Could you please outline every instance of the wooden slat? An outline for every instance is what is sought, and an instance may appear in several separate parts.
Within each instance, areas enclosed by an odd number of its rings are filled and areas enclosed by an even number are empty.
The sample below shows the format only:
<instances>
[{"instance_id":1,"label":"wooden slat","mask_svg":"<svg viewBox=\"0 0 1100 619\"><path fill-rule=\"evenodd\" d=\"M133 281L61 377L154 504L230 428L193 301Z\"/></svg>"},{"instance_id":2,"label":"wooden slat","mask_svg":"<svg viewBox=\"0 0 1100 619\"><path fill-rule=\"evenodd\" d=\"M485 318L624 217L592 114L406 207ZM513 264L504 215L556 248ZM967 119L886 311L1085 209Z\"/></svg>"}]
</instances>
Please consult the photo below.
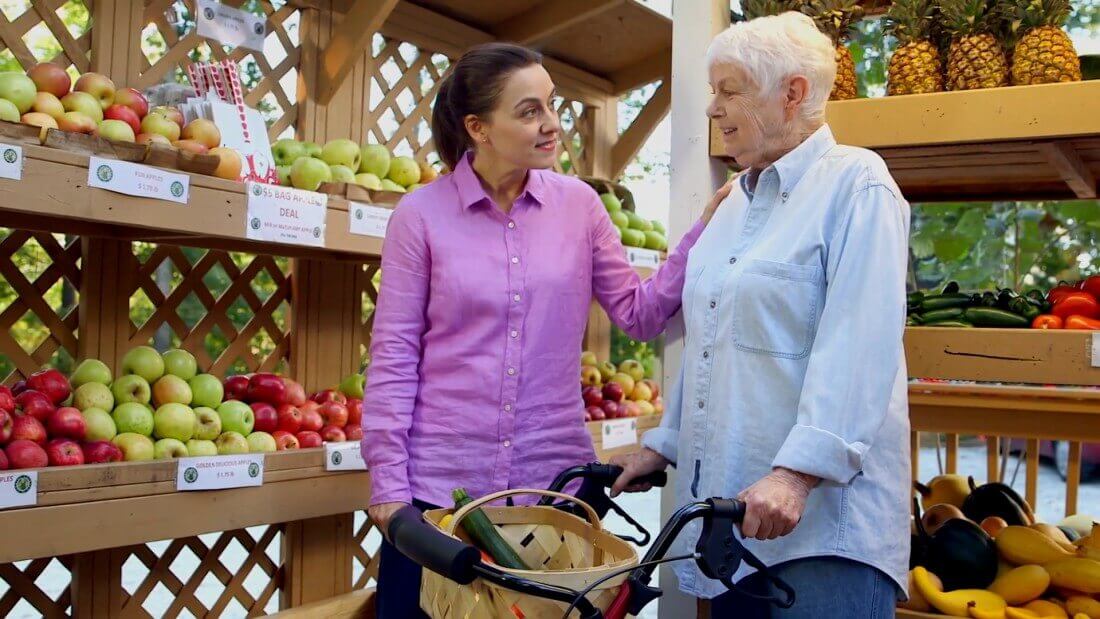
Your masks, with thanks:
<instances>
[{"instance_id":1,"label":"wooden slat","mask_svg":"<svg viewBox=\"0 0 1100 619\"><path fill-rule=\"evenodd\" d=\"M1039 441L1036 439L1028 439L1026 445L1026 480L1025 497L1030 505L1037 505L1039 461Z\"/></svg>"},{"instance_id":2,"label":"wooden slat","mask_svg":"<svg viewBox=\"0 0 1100 619\"><path fill-rule=\"evenodd\" d=\"M1065 510L1064 512L1065 516L1070 516L1077 512L1079 490L1081 481L1082 463L1082 443L1078 441L1069 441L1069 454L1066 485Z\"/></svg>"},{"instance_id":3,"label":"wooden slat","mask_svg":"<svg viewBox=\"0 0 1100 619\"><path fill-rule=\"evenodd\" d=\"M629 128L619 136L612 149L610 178L618 178L644 145L656 127L669 114L671 103L671 80L666 79L656 90Z\"/></svg>"},{"instance_id":4,"label":"wooden slat","mask_svg":"<svg viewBox=\"0 0 1100 619\"><path fill-rule=\"evenodd\" d=\"M1050 163L1079 199L1095 199L1097 195L1097 184L1096 177L1084 163L1079 155L1070 144L1063 142L1053 142L1040 145L1040 149L1047 157Z\"/></svg>"},{"instance_id":5,"label":"wooden slat","mask_svg":"<svg viewBox=\"0 0 1100 619\"><path fill-rule=\"evenodd\" d=\"M351 71L355 64L360 61L364 50L368 49L373 35L386 20L397 3L397 0L361 0L352 5L350 12L341 19L338 27L321 56L317 86L314 96L319 104L324 105L329 103L338 88Z\"/></svg>"},{"instance_id":6,"label":"wooden slat","mask_svg":"<svg viewBox=\"0 0 1100 619\"><path fill-rule=\"evenodd\" d=\"M338 596L284 610L271 616L272 619L307 619L315 617L325 617L331 619L351 619L368 616L372 616L375 592L374 587L357 590Z\"/></svg>"},{"instance_id":7,"label":"wooden slat","mask_svg":"<svg viewBox=\"0 0 1100 619\"><path fill-rule=\"evenodd\" d=\"M614 86L614 93L620 94L657 80L664 80L668 83L671 72L671 48L662 49L650 56L617 71L610 78Z\"/></svg>"},{"instance_id":8,"label":"wooden slat","mask_svg":"<svg viewBox=\"0 0 1100 619\"><path fill-rule=\"evenodd\" d=\"M958 471L958 460L959 438L957 434L948 434L945 436L946 450L945 474L956 474Z\"/></svg>"},{"instance_id":9,"label":"wooden slat","mask_svg":"<svg viewBox=\"0 0 1100 619\"><path fill-rule=\"evenodd\" d=\"M500 40L513 42L527 46L536 46L540 42L568 29L581 24L614 7L625 4L625 0L554 0L549 2L545 2L525 12L515 16L495 26L492 31Z\"/></svg>"},{"instance_id":10,"label":"wooden slat","mask_svg":"<svg viewBox=\"0 0 1100 619\"><path fill-rule=\"evenodd\" d=\"M995 436L986 436L987 456L987 482L996 482L1001 481L999 472L1000 468L1000 448L1001 442L999 437Z\"/></svg>"},{"instance_id":11,"label":"wooden slat","mask_svg":"<svg viewBox=\"0 0 1100 619\"><path fill-rule=\"evenodd\" d=\"M911 477L912 481L920 481L920 432L916 431L910 431L910 457Z\"/></svg>"}]
</instances>

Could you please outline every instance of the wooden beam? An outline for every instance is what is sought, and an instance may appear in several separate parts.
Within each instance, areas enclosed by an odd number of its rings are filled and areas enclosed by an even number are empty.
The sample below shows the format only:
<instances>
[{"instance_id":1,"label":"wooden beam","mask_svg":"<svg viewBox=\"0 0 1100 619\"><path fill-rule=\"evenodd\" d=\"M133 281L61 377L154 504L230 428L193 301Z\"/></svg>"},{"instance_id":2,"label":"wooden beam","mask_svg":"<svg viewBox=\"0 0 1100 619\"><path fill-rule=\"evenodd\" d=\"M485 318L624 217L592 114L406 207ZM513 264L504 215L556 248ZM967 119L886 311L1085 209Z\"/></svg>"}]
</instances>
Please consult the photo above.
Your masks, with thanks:
<instances>
[{"instance_id":1,"label":"wooden beam","mask_svg":"<svg viewBox=\"0 0 1100 619\"><path fill-rule=\"evenodd\" d=\"M621 134L612 149L612 159L611 178L618 178L633 159L657 126L668 114L671 108L671 80L666 78L658 88L627 130Z\"/></svg>"},{"instance_id":2,"label":"wooden beam","mask_svg":"<svg viewBox=\"0 0 1100 619\"><path fill-rule=\"evenodd\" d=\"M1079 199L1095 199L1097 195L1097 180L1071 144L1067 142L1047 142L1039 145L1041 151L1045 154L1048 161Z\"/></svg>"},{"instance_id":3,"label":"wooden beam","mask_svg":"<svg viewBox=\"0 0 1100 619\"><path fill-rule=\"evenodd\" d=\"M624 3L624 0L549 0L499 24L494 30L498 39L517 43L523 45L533 46L573 26L593 18L607 10Z\"/></svg>"},{"instance_id":4,"label":"wooden beam","mask_svg":"<svg viewBox=\"0 0 1100 619\"><path fill-rule=\"evenodd\" d=\"M321 58L320 62L316 100L321 106L327 104L360 58L363 52L371 42L373 33L379 30L397 4L398 0L360 0L352 5L350 12L342 18L338 29L332 37Z\"/></svg>"},{"instance_id":5,"label":"wooden beam","mask_svg":"<svg viewBox=\"0 0 1100 619\"><path fill-rule=\"evenodd\" d=\"M667 77L671 74L672 60L672 49L664 49L634 64L619 70L610 76L614 89L615 94L620 94L638 87Z\"/></svg>"}]
</instances>

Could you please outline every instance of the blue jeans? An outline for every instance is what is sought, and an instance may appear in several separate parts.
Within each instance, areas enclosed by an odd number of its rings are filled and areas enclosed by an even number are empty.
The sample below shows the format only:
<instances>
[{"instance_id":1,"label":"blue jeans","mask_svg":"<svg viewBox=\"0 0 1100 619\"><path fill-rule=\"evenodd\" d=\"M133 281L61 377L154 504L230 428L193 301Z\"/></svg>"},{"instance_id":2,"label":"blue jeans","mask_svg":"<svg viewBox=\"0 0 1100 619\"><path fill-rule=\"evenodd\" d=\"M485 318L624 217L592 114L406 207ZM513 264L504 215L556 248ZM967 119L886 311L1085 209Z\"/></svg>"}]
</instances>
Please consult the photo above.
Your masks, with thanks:
<instances>
[{"instance_id":1,"label":"blue jeans","mask_svg":"<svg viewBox=\"0 0 1100 619\"><path fill-rule=\"evenodd\" d=\"M778 618L783 619L818 619L822 617L845 617L865 619L890 619L894 617L897 594L897 587L893 580L877 569L865 564L838 557L813 557L786 562L773 567L772 572L785 581L795 590L795 604L789 609L783 609L734 591L722 595L711 601L711 617L715 619L737 618L750 619ZM760 595L778 595L782 594L764 579L755 574L742 580L738 585Z\"/></svg>"},{"instance_id":2,"label":"blue jeans","mask_svg":"<svg viewBox=\"0 0 1100 619\"><path fill-rule=\"evenodd\" d=\"M399 552L395 547L383 538L381 547L376 599L376 619L427 619L427 615L421 611L419 603L422 568ZM414 499L413 503L418 509L425 511L437 507Z\"/></svg>"}]
</instances>

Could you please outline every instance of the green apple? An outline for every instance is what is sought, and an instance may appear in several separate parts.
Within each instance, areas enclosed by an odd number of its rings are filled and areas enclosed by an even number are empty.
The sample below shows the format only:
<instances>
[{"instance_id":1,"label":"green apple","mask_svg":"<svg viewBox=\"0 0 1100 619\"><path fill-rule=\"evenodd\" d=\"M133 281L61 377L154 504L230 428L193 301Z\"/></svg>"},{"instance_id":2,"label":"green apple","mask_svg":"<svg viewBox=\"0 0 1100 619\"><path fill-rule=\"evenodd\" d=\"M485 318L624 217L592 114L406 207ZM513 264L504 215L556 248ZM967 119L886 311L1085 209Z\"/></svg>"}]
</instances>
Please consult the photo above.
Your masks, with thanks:
<instances>
[{"instance_id":1,"label":"green apple","mask_svg":"<svg viewBox=\"0 0 1100 619\"><path fill-rule=\"evenodd\" d=\"M143 403L149 403L151 396L151 389L148 382L144 378L134 375L126 375L120 377L112 384L111 389L114 399L116 405L132 402Z\"/></svg>"},{"instance_id":2,"label":"green apple","mask_svg":"<svg viewBox=\"0 0 1100 619\"><path fill-rule=\"evenodd\" d=\"M98 122L97 134L101 137L110 140L122 142L136 142L136 136L131 126L125 121L114 119L106 119Z\"/></svg>"},{"instance_id":3,"label":"green apple","mask_svg":"<svg viewBox=\"0 0 1100 619\"><path fill-rule=\"evenodd\" d=\"M667 249L667 241L665 237L662 233L655 231L648 231L644 233L646 239L645 244L645 248L659 251Z\"/></svg>"},{"instance_id":4,"label":"green apple","mask_svg":"<svg viewBox=\"0 0 1100 619\"><path fill-rule=\"evenodd\" d=\"M100 105L99 101L92 95L81 91L73 91L61 98L61 102L66 112L77 112L85 115L93 121L97 123L103 120L103 109Z\"/></svg>"},{"instance_id":5,"label":"green apple","mask_svg":"<svg viewBox=\"0 0 1100 619\"><path fill-rule=\"evenodd\" d=\"M154 427L154 415L145 405L135 402L128 402L120 405L111 413L118 432L123 433L134 433L147 436L152 434Z\"/></svg>"},{"instance_id":6,"label":"green apple","mask_svg":"<svg viewBox=\"0 0 1100 619\"><path fill-rule=\"evenodd\" d=\"M609 361L605 361L598 365L601 375L602 382L607 383L618 373L617 367Z\"/></svg>"},{"instance_id":7,"label":"green apple","mask_svg":"<svg viewBox=\"0 0 1100 619\"><path fill-rule=\"evenodd\" d=\"M358 172L363 173L369 173L374 175L380 179L386 177L389 173L391 162L391 156L389 151L384 145L374 144L362 145L361 152L361 160Z\"/></svg>"},{"instance_id":8,"label":"green apple","mask_svg":"<svg viewBox=\"0 0 1100 619\"><path fill-rule=\"evenodd\" d=\"M355 176L355 182L360 185L368 189L375 190L382 190L382 184L379 177L371 173L360 173Z\"/></svg>"},{"instance_id":9,"label":"green apple","mask_svg":"<svg viewBox=\"0 0 1100 619\"><path fill-rule=\"evenodd\" d=\"M656 220L651 220L651 224L654 231L658 232L663 235L667 235L667 232L663 224Z\"/></svg>"},{"instance_id":10,"label":"green apple","mask_svg":"<svg viewBox=\"0 0 1100 619\"><path fill-rule=\"evenodd\" d=\"M425 186L424 184L419 183L415 183L407 187L407 193L411 193Z\"/></svg>"},{"instance_id":11,"label":"green apple","mask_svg":"<svg viewBox=\"0 0 1100 619\"><path fill-rule=\"evenodd\" d=\"M629 220L626 214L622 211L609 212L610 219L615 226L621 229L627 229L629 226Z\"/></svg>"},{"instance_id":12,"label":"green apple","mask_svg":"<svg viewBox=\"0 0 1100 619\"><path fill-rule=\"evenodd\" d=\"M36 97L37 89L34 81L23 72L1 72L0 77L0 97L12 103L21 115L27 113L33 105Z\"/></svg>"},{"instance_id":13,"label":"green apple","mask_svg":"<svg viewBox=\"0 0 1100 619\"><path fill-rule=\"evenodd\" d=\"M284 138L277 141L272 147L272 153L277 166L289 166L297 159L305 155L306 148L303 143L293 139L288 139Z\"/></svg>"},{"instance_id":14,"label":"green apple","mask_svg":"<svg viewBox=\"0 0 1100 619\"><path fill-rule=\"evenodd\" d=\"M330 182L332 178L331 170L325 162L319 159L311 157L301 157L291 165L290 178L292 186L299 189L314 191L324 182Z\"/></svg>"},{"instance_id":15,"label":"green apple","mask_svg":"<svg viewBox=\"0 0 1100 619\"><path fill-rule=\"evenodd\" d=\"M86 428L85 441L110 440L117 435L117 427L112 417L106 410L98 408L89 408L81 411L85 421Z\"/></svg>"},{"instance_id":16,"label":"green apple","mask_svg":"<svg viewBox=\"0 0 1100 619\"><path fill-rule=\"evenodd\" d=\"M177 403L167 403L158 408L154 414L154 435L159 438L172 438L182 442L189 440L193 437L196 420L195 414L191 408L185 405Z\"/></svg>"},{"instance_id":17,"label":"green apple","mask_svg":"<svg viewBox=\"0 0 1100 619\"><path fill-rule=\"evenodd\" d=\"M222 424L220 415L213 408L203 407L197 407L193 409L195 417L193 432L193 438L203 440L215 440L222 431Z\"/></svg>"},{"instance_id":18,"label":"green apple","mask_svg":"<svg viewBox=\"0 0 1100 619\"><path fill-rule=\"evenodd\" d=\"M223 433L228 432L235 432L245 436L251 433L254 425L254 414L252 409L249 405L239 401L234 400L230 400L225 402L218 407L217 412L221 420Z\"/></svg>"},{"instance_id":19,"label":"green apple","mask_svg":"<svg viewBox=\"0 0 1100 619\"><path fill-rule=\"evenodd\" d=\"M0 99L0 120L11 122L20 122L21 115L15 104L6 99Z\"/></svg>"},{"instance_id":20,"label":"green apple","mask_svg":"<svg viewBox=\"0 0 1100 619\"><path fill-rule=\"evenodd\" d=\"M90 383L99 383L105 385L110 385L112 378L112 374L110 368L102 361L95 359L86 359L79 364L70 378L71 386L76 389L85 384Z\"/></svg>"},{"instance_id":21,"label":"green apple","mask_svg":"<svg viewBox=\"0 0 1100 619\"><path fill-rule=\"evenodd\" d=\"M407 187L419 181L421 173L419 164L412 157L397 157L392 160L387 178L404 187Z\"/></svg>"},{"instance_id":22,"label":"green apple","mask_svg":"<svg viewBox=\"0 0 1100 619\"><path fill-rule=\"evenodd\" d=\"M343 165L333 165L330 169L333 181L333 182L348 183L355 183L355 175L351 169Z\"/></svg>"},{"instance_id":23,"label":"green apple","mask_svg":"<svg viewBox=\"0 0 1100 619\"><path fill-rule=\"evenodd\" d=\"M154 459L158 460L167 459L174 459L190 456L189 451L184 443L179 440L171 438L165 438L159 440L154 443Z\"/></svg>"},{"instance_id":24,"label":"green apple","mask_svg":"<svg viewBox=\"0 0 1100 619\"><path fill-rule=\"evenodd\" d=\"M586 366L597 367L599 362L597 357L595 353L591 351L583 351L581 355L580 360L582 366Z\"/></svg>"},{"instance_id":25,"label":"green apple","mask_svg":"<svg viewBox=\"0 0 1100 619\"><path fill-rule=\"evenodd\" d=\"M406 189L402 186L395 182L390 179L386 178L381 180L381 190L399 193L406 193Z\"/></svg>"},{"instance_id":26,"label":"green apple","mask_svg":"<svg viewBox=\"0 0 1100 619\"><path fill-rule=\"evenodd\" d=\"M187 381L177 376L169 374L162 377L153 385L153 404L159 407L166 404L173 403L188 405L192 403L193 394Z\"/></svg>"},{"instance_id":27,"label":"green apple","mask_svg":"<svg viewBox=\"0 0 1100 619\"><path fill-rule=\"evenodd\" d=\"M185 443L189 456L193 457L208 456L214 456L218 455L218 449L213 440L191 439Z\"/></svg>"},{"instance_id":28,"label":"green apple","mask_svg":"<svg viewBox=\"0 0 1100 619\"><path fill-rule=\"evenodd\" d=\"M268 452L272 452L276 451L277 447L275 440L272 435L266 432L258 431L248 435L246 439L249 446L249 451L253 453Z\"/></svg>"},{"instance_id":29,"label":"green apple","mask_svg":"<svg viewBox=\"0 0 1100 619\"><path fill-rule=\"evenodd\" d=\"M644 367L639 361L632 359L622 361L618 368L620 373L630 376L635 382L643 380L645 377L645 372Z\"/></svg>"},{"instance_id":30,"label":"green apple","mask_svg":"<svg viewBox=\"0 0 1100 619\"><path fill-rule=\"evenodd\" d=\"M215 442L217 449L218 455L235 455L248 453L250 446L245 436L237 432L231 431L221 433Z\"/></svg>"},{"instance_id":31,"label":"green apple","mask_svg":"<svg viewBox=\"0 0 1100 619\"><path fill-rule=\"evenodd\" d=\"M197 362L194 356L188 351L177 349L173 349L163 353L162 358L165 369L165 373L179 377L185 380L189 380L196 376L197 372Z\"/></svg>"},{"instance_id":32,"label":"green apple","mask_svg":"<svg viewBox=\"0 0 1100 619\"><path fill-rule=\"evenodd\" d=\"M108 411L113 410L115 400L110 388L103 384L99 383L87 383L77 388L73 394L73 406L82 411L92 408L97 408Z\"/></svg>"},{"instance_id":33,"label":"green apple","mask_svg":"<svg viewBox=\"0 0 1100 619\"><path fill-rule=\"evenodd\" d=\"M276 170L280 185L288 187L292 185L290 175L291 165L284 165L282 166L276 166Z\"/></svg>"},{"instance_id":34,"label":"green apple","mask_svg":"<svg viewBox=\"0 0 1100 619\"><path fill-rule=\"evenodd\" d=\"M641 248L645 246L645 235L642 231L634 229L628 229L622 231L622 243L627 246Z\"/></svg>"},{"instance_id":35,"label":"green apple","mask_svg":"<svg viewBox=\"0 0 1100 619\"><path fill-rule=\"evenodd\" d=\"M618 197L612 193L601 193L599 196L606 210L610 213L618 212L622 211L622 204Z\"/></svg>"},{"instance_id":36,"label":"green apple","mask_svg":"<svg viewBox=\"0 0 1100 619\"><path fill-rule=\"evenodd\" d=\"M362 374L354 374L346 377L338 386L339 391L349 398L362 399L364 392L365 376Z\"/></svg>"},{"instance_id":37,"label":"green apple","mask_svg":"<svg viewBox=\"0 0 1100 619\"><path fill-rule=\"evenodd\" d=\"M155 451L155 447L153 442L148 436L136 433L126 432L113 437L112 441L123 453L123 457L125 461L148 461L154 459Z\"/></svg>"},{"instance_id":38,"label":"green apple","mask_svg":"<svg viewBox=\"0 0 1100 619\"><path fill-rule=\"evenodd\" d=\"M123 358L120 373L138 375L151 384L165 374L165 366L162 357L154 348L147 346L139 346L127 352Z\"/></svg>"},{"instance_id":39,"label":"green apple","mask_svg":"<svg viewBox=\"0 0 1100 619\"><path fill-rule=\"evenodd\" d=\"M311 157L319 159L321 158L322 150L321 146L316 143L312 142L303 142L304 152L304 156Z\"/></svg>"},{"instance_id":40,"label":"green apple","mask_svg":"<svg viewBox=\"0 0 1100 619\"><path fill-rule=\"evenodd\" d=\"M200 374L187 381L192 391L192 400L191 405L195 407L201 407L216 408L221 404L224 393L224 389L220 380L215 376L208 374Z\"/></svg>"},{"instance_id":41,"label":"green apple","mask_svg":"<svg viewBox=\"0 0 1100 619\"><path fill-rule=\"evenodd\" d=\"M320 158L330 165L341 165L345 166L351 170L357 171L360 167L361 153L359 146L352 140L340 138L332 140L326 143L322 150Z\"/></svg>"}]
</instances>

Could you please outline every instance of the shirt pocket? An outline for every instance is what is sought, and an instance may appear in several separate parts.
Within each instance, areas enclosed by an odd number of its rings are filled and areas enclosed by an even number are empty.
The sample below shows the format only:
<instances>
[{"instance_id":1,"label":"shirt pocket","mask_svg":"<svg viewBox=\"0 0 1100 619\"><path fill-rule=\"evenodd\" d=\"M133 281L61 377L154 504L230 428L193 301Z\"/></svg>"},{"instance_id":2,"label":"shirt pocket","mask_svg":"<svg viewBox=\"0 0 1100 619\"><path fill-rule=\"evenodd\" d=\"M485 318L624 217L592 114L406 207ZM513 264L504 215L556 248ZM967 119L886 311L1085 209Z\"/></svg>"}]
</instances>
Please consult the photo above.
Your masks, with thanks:
<instances>
[{"instance_id":1,"label":"shirt pocket","mask_svg":"<svg viewBox=\"0 0 1100 619\"><path fill-rule=\"evenodd\" d=\"M822 277L822 270L819 266L784 263L762 260L751 260L743 269L736 287L733 309L733 337L736 347L740 350L784 358L801 359L809 354L815 332Z\"/></svg>"}]
</instances>

